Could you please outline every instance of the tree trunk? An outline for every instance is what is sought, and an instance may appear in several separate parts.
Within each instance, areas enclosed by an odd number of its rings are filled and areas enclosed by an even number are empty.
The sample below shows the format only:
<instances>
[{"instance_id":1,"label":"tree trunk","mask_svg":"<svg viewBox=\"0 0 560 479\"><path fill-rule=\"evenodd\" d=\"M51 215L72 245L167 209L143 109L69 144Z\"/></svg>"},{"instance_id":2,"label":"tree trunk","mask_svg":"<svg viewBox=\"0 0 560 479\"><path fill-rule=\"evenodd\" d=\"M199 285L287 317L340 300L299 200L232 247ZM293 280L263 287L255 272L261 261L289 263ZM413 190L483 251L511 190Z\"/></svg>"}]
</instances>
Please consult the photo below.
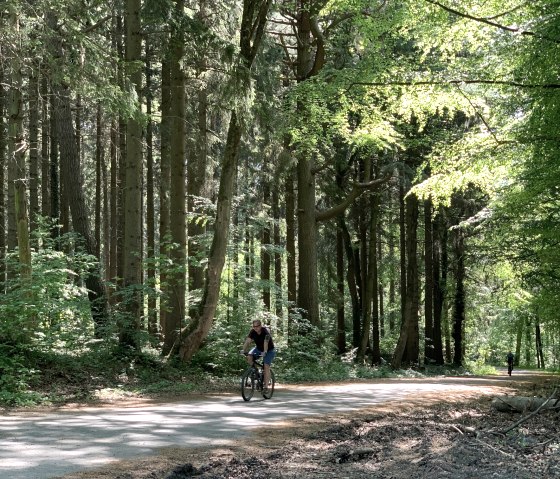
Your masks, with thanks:
<instances>
[{"instance_id":1,"label":"tree trunk","mask_svg":"<svg viewBox=\"0 0 560 479\"><path fill-rule=\"evenodd\" d=\"M170 253L174 267L174 273L168 273L167 282L169 293L169 308L164 329L164 344L163 351L165 355L173 348L185 319L186 279L185 275L187 239L186 234L186 194L185 171L186 136L185 131L186 104L185 91L185 78L181 62L184 52L184 39L183 32L179 30L173 32L171 40L171 104L172 130L170 158L170 172L171 176L170 193L170 221L171 240L174 245ZM177 21L182 18L185 4L184 0L176 0L175 11Z\"/></svg>"},{"instance_id":2,"label":"tree trunk","mask_svg":"<svg viewBox=\"0 0 560 479\"><path fill-rule=\"evenodd\" d=\"M123 266L123 287L128 288L126 309L127 315L119 326L119 344L137 349L139 345L137 335L140 328L142 307L140 293L132 288L137 288L141 285L142 263L142 182L143 169L142 148L142 126L137 118L133 116L128 121L126 127L126 149L124 195ZM141 35L140 12L141 4L140 0L126 0L126 62L130 64L141 61ZM141 99L141 86L142 74L141 69L137 68L130 75L130 81L136 92L137 98Z\"/></svg>"},{"instance_id":3,"label":"tree trunk","mask_svg":"<svg viewBox=\"0 0 560 479\"><path fill-rule=\"evenodd\" d=\"M378 193L371 198L371 211L370 246L368 274L371 284L371 296L372 300L371 315L372 332L371 345L372 365L377 365L381 363L380 339L379 318L379 304L377 292L380 286L379 282L377 249L379 222L379 213L380 199Z\"/></svg>"},{"instance_id":4,"label":"tree trunk","mask_svg":"<svg viewBox=\"0 0 560 479\"><path fill-rule=\"evenodd\" d=\"M519 359L521 354L522 337L523 333L523 328L525 323L525 319L526 318L522 317L517 320L517 325L516 344L514 360L514 367L518 367L520 363Z\"/></svg>"},{"instance_id":5,"label":"tree trunk","mask_svg":"<svg viewBox=\"0 0 560 479\"><path fill-rule=\"evenodd\" d=\"M406 311L408 327L407 345L405 359L407 363L416 364L419 362L419 319L418 315L419 309L419 276L417 250L417 233L419 209L418 206L418 198L414 195L409 195L406 199L406 229L407 281L406 291L407 291Z\"/></svg>"},{"instance_id":6,"label":"tree trunk","mask_svg":"<svg viewBox=\"0 0 560 479\"><path fill-rule=\"evenodd\" d=\"M204 291L198 313L182 332L179 354L183 361L189 361L198 350L210 330L219 298L221 274L225 261L225 257L231 212L231 206L234 188L235 175L237 168L241 135L241 128L236 113L232 111L222 166L214 235L209 258Z\"/></svg>"},{"instance_id":7,"label":"tree trunk","mask_svg":"<svg viewBox=\"0 0 560 479\"><path fill-rule=\"evenodd\" d=\"M146 275L147 284L150 288L155 289L156 285L155 252L155 204L154 181L153 134L152 103L153 105L152 86L152 47L146 42L145 52L146 56L145 76L146 80L146 112L148 119L146 130L146 227L147 247L146 256L148 260ZM157 305L155 292L151 292L148 296L147 307L147 322L148 332L152 341L155 342L158 334L157 311Z\"/></svg>"},{"instance_id":8,"label":"tree trunk","mask_svg":"<svg viewBox=\"0 0 560 479\"><path fill-rule=\"evenodd\" d=\"M59 238L61 232L59 225L61 220L60 213L61 198L60 191L59 160L59 143L57 123L56 101L55 94L55 86L51 79L50 126L51 137L50 140L50 182L50 207L52 226L51 234L54 239Z\"/></svg>"},{"instance_id":9,"label":"tree trunk","mask_svg":"<svg viewBox=\"0 0 560 479\"><path fill-rule=\"evenodd\" d=\"M169 255L169 250L168 246L170 238L170 207L169 200L170 196L169 192L171 179L170 166L170 150L169 146L171 139L171 126L172 122L171 111L171 62L165 57L162 62L161 73L162 80L161 93L160 156L160 175L159 190L160 212L159 230L160 242L160 256L165 256ZM160 277L160 286L163 293L160 300L160 317L159 321L161 334L164 334L167 321L168 297L168 277L165 265L160 263L159 275Z\"/></svg>"},{"instance_id":10,"label":"tree trunk","mask_svg":"<svg viewBox=\"0 0 560 479\"><path fill-rule=\"evenodd\" d=\"M336 266L337 286L337 320L336 339L337 351L339 355L346 354L346 342L344 296L344 241L343 234L340 227L338 227L336 235L336 252L337 262Z\"/></svg>"},{"instance_id":11,"label":"tree trunk","mask_svg":"<svg viewBox=\"0 0 560 479\"><path fill-rule=\"evenodd\" d=\"M443 353L442 334L442 325L444 302L444 289L442 272L443 268L442 256L442 214L438 213L436 219L433 223L433 307L433 330L434 360L437 365L444 365Z\"/></svg>"},{"instance_id":12,"label":"tree trunk","mask_svg":"<svg viewBox=\"0 0 560 479\"><path fill-rule=\"evenodd\" d=\"M359 298L355 265L356 261L356 256L349 232L343 217L340 217L339 222L339 228L342 233L347 261L347 271L346 278L352 306L352 346L355 348L359 347L360 341L361 313L362 315L361 303Z\"/></svg>"},{"instance_id":13,"label":"tree trunk","mask_svg":"<svg viewBox=\"0 0 560 479\"><path fill-rule=\"evenodd\" d=\"M4 121L0 121L0 185L3 185L0 189L0 295L5 294L6 271L5 258L6 236L6 206L4 184L5 186L5 172L7 161L7 133ZM0 118L6 118L6 111L7 97L5 89L5 82L4 67L0 62Z\"/></svg>"},{"instance_id":14,"label":"tree trunk","mask_svg":"<svg viewBox=\"0 0 560 479\"><path fill-rule=\"evenodd\" d=\"M396 270L395 263L396 265L395 250L395 238L393 225L394 221L392 217L392 213L390 213L390 217L388 223L388 254L389 276L389 329L391 333L395 330L396 324Z\"/></svg>"},{"instance_id":15,"label":"tree trunk","mask_svg":"<svg viewBox=\"0 0 560 479\"><path fill-rule=\"evenodd\" d=\"M491 405L493 409L502 412L523 412L535 411L538 409L544 410L548 409L557 408L559 403L559 399L551 399L535 397L506 396L504 397L497 397L492 400Z\"/></svg>"},{"instance_id":16,"label":"tree trunk","mask_svg":"<svg viewBox=\"0 0 560 479\"><path fill-rule=\"evenodd\" d=\"M23 124L24 116L22 63L21 52L15 50L11 65L11 72L8 108L9 153L10 163L13 163L13 183L10 182L9 187L13 192L16 233L20 267L19 275L23 283L30 280L31 274L31 254L29 230L29 221L27 209L26 178L26 155L27 151ZM20 36L20 21L18 13L10 8L10 19L11 27L16 38ZM33 330L33 325L29 323L30 335ZM35 152L37 146L35 137Z\"/></svg>"},{"instance_id":17,"label":"tree trunk","mask_svg":"<svg viewBox=\"0 0 560 479\"><path fill-rule=\"evenodd\" d=\"M526 317L525 330L525 363L528 367L531 363L531 344L532 342L531 337L532 323L531 316Z\"/></svg>"},{"instance_id":18,"label":"tree trunk","mask_svg":"<svg viewBox=\"0 0 560 479\"><path fill-rule=\"evenodd\" d=\"M201 245L200 237L206 232L205 223L197 220L196 216L204 212L201 198L207 196L208 171L208 91L205 85L197 92L197 131L195 136L197 140L193 155L187 163L187 193L188 197L187 208L189 212L190 220L188 224L188 252L189 256L188 279L189 283L188 288L189 292L200 291L204 286L204 268L200 262L206 252ZM199 0L199 9L197 16L202 24L206 24L208 16L207 0ZM204 74L207 69L207 60L203 54L198 63L197 68L199 75ZM196 310L198 304L193 303L188 306L192 310ZM190 294L191 299L194 294Z\"/></svg>"},{"instance_id":19,"label":"tree trunk","mask_svg":"<svg viewBox=\"0 0 560 479\"><path fill-rule=\"evenodd\" d=\"M127 122L124 115L120 114L118 120L118 176L117 203L117 262L116 284L120 286L124 276L125 264L125 229L126 207L125 205L127 164ZM117 14L116 39L116 45L118 58L124 60L118 63L118 82L121 88L125 89L125 70L124 66L125 60L125 48L123 44L123 19L121 14Z\"/></svg>"},{"instance_id":20,"label":"tree trunk","mask_svg":"<svg viewBox=\"0 0 560 479\"><path fill-rule=\"evenodd\" d=\"M453 361L455 365L460 366L463 364L464 355L463 334L463 330L465 318L465 293L464 282L465 278L464 243L464 233L462 229L458 228L455 235L454 248L455 258L457 263L456 272L456 284L454 300L453 323L453 330L454 352Z\"/></svg>"},{"instance_id":21,"label":"tree trunk","mask_svg":"<svg viewBox=\"0 0 560 479\"><path fill-rule=\"evenodd\" d=\"M541 330L538 315L535 319L535 334L536 350L538 361L538 367L545 370L545 362L544 358L542 341L541 334Z\"/></svg>"},{"instance_id":22,"label":"tree trunk","mask_svg":"<svg viewBox=\"0 0 560 479\"><path fill-rule=\"evenodd\" d=\"M431 200L424 200L424 232L425 230L424 253L425 289L424 300L425 332L425 363L435 362L436 356L435 334L434 333L434 309L433 305L434 291L434 263L433 259L434 255L433 229L432 220L432 204Z\"/></svg>"},{"instance_id":23,"label":"tree trunk","mask_svg":"<svg viewBox=\"0 0 560 479\"><path fill-rule=\"evenodd\" d=\"M295 206L294 183L293 179L294 173L292 168L286 174L285 184L286 224L287 282L288 316L288 327L287 332L289 345L295 333L294 320L296 312L295 308L297 303L297 284L296 261L296 239Z\"/></svg>"},{"instance_id":24,"label":"tree trunk","mask_svg":"<svg viewBox=\"0 0 560 479\"><path fill-rule=\"evenodd\" d=\"M215 229L209 257L202 299L197 315L182 332L179 354L183 361L189 361L198 350L207 336L212 325L219 298L221 277L227 246L227 241L231 217L231 209L236 175L237 171L242 130L240 121L235 110L231 115L223 159L216 213ZM244 5L240 31L240 53L244 68L250 71L263 35L271 0L244 0Z\"/></svg>"},{"instance_id":25,"label":"tree trunk","mask_svg":"<svg viewBox=\"0 0 560 479\"><path fill-rule=\"evenodd\" d=\"M30 77L28 86L29 90L28 98L29 116L29 208L30 232L36 231L38 217L40 213L39 204L39 192L38 188L39 168L39 154L38 147L39 125L39 84L38 73L34 72Z\"/></svg>"},{"instance_id":26,"label":"tree trunk","mask_svg":"<svg viewBox=\"0 0 560 479\"><path fill-rule=\"evenodd\" d=\"M401 173L399 185L399 241L400 263L400 308L401 324L406 323L407 275L406 247L405 202L404 198L405 194L405 190L404 181L405 183L404 173Z\"/></svg>"},{"instance_id":27,"label":"tree trunk","mask_svg":"<svg viewBox=\"0 0 560 479\"><path fill-rule=\"evenodd\" d=\"M315 192L315 179L312 170L312 160L308 158L299 158L297 165L298 213L298 256L299 262L298 277L298 305L304 318L308 320L311 326L318 327L320 323L319 316L317 270L317 228L315 214L316 203Z\"/></svg>"},{"instance_id":28,"label":"tree trunk","mask_svg":"<svg viewBox=\"0 0 560 479\"><path fill-rule=\"evenodd\" d=\"M273 225L273 240L275 248L274 257L274 273L275 295L275 312L278 319L278 331L284 331L283 314L282 287L282 257L280 250L282 246L281 242L280 223L280 213L278 189L274 188L272 195L272 208L274 224Z\"/></svg>"},{"instance_id":29,"label":"tree trunk","mask_svg":"<svg viewBox=\"0 0 560 479\"><path fill-rule=\"evenodd\" d=\"M452 359L451 334L450 328L449 307L450 298L448 298L447 288L447 284L449 273L448 246L448 229L446 224L444 222L444 226L442 234L442 244L441 253L442 257L441 264L441 281L443 294L442 305L442 325L444 329L445 337L445 359L447 363L451 363Z\"/></svg>"},{"instance_id":30,"label":"tree trunk","mask_svg":"<svg viewBox=\"0 0 560 479\"><path fill-rule=\"evenodd\" d=\"M378 291L379 313L379 324L380 336L381 338L385 337L386 332L385 309L385 290L383 281L380 278L378 281ZM384 268L384 256L383 252L382 235L382 228L378 226L377 237L377 259L379 266ZM378 220L378 224L382 224L380 220Z\"/></svg>"},{"instance_id":31,"label":"tree trunk","mask_svg":"<svg viewBox=\"0 0 560 479\"><path fill-rule=\"evenodd\" d=\"M42 107L41 112L41 213L43 217L51 217L50 205L51 203L50 196L50 182L49 143L49 137L50 133L49 128L49 104L48 95L49 89L47 76L42 74L41 83L41 90L40 95L42 100L41 103Z\"/></svg>"},{"instance_id":32,"label":"tree trunk","mask_svg":"<svg viewBox=\"0 0 560 479\"><path fill-rule=\"evenodd\" d=\"M301 310L303 315L312 326L319 327L320 323L318 294L317 259L317 228L315 188L315 178L313 160L307 153L301 153L297 159L298 229L298 257L299 263L298 276L298 306ZM301 0L297 3L296 22L297 50L296 73L298 82L302 82L316 75L322 68L324 64L324 47L322 35L317 32L312 36L312 24L314 20L311 10L312 2ZM298 109L301 113L305 105L299 104Z\"/></svg>"},{"instance_id":33,"label":"tree trunk","mask_svg":"<svg viewBox=\"0 0 560 479\"><path fill-rule=\"evenodd\" d=\"M70 97L70 92L67 86L62 84L54 84L53 90L56 100L55 104L56 132L60 146L62 177L67 186L74 229L84 240L85 251L93 256L97 250L94 238L91 233L88 216L87 207L83 190L83 182L72 120ZM95 271L90 271L85 280L91 305L92 315L95 326L95 336L100 337L107 320L107 312L104 291L99 270Z\"/></svg>"},{"instance_id":34,"label":"tree trunk","mask_svg":"<svg viewBox=\"0 0 560 479\"><path fill-rule=\"evenodd\" d=\"M262 288L262 298L265 310L270 312L271 306L271 293L270 282L271 260L271 255L270 250L271 244L271 236L270 219L267 214L264 220L265 222L262 233L261 244L261 279L263 283ZM269 206L271 197L270 187L267 179L265 179L263 186L263 204Z\"/></svg>"},{"instance_id":35,"label":"tree trunk","mask_svg":"<svg viewBox=\"0 0 560 479\"><path fill-rule=\"evenodd\" d=\"M100 259L101 247L101 240L102 226L101 222L102 216L102 202L103 191L102 187L103 155L103 143L102 110L101 103L98 103L96 117L96 163L95 198L95 240L97 248L96 255L98 259Z\"/></svg>"}]
</instances>

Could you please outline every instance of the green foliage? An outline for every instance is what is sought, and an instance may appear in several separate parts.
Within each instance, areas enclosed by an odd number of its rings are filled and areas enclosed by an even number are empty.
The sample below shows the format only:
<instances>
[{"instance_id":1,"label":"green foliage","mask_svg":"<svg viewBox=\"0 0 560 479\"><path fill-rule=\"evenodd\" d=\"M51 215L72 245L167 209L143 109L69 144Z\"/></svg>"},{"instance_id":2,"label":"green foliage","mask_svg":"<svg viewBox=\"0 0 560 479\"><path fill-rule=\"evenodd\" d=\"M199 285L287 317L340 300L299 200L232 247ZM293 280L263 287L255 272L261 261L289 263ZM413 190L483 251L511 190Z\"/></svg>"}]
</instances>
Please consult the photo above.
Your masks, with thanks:
<instances>
[{"instance_id":1,"label":"green foliage","mask_svg":"<svg viewBox=\"0 0 560 479\"><path fill-rule=\"evenodd\" d=\"M39 374L39 371L30 367L22 351L16 346L5 344L0 344L0 404L12 406L28 406L37 403L41 398L40 394L34 392L29 390L29 385L34 378Z\"/></svg>"},{"instance_id":2,"label":"green foliage","mask_svg":"<svg viewBox=\"0 0 560 479\"><path fill-rule=\"evenodd\" d=\"M59 249L54 248L54 243L44 237L44 246L32 253L32 276L30 281L24 281L22 277L17 277L7 282L7 291L0 305L0 336L16 342L29 342L44 350L60 348L75 349L81 347L91 334L92 326L87 291L82 281L95 262L93 257L80 252L76 239L72 234L60 238ZM17 254L8 257L8 269L17 270ZM70 255L64 252L65 248L74 250Z\"/></svg>"}]
</instances>

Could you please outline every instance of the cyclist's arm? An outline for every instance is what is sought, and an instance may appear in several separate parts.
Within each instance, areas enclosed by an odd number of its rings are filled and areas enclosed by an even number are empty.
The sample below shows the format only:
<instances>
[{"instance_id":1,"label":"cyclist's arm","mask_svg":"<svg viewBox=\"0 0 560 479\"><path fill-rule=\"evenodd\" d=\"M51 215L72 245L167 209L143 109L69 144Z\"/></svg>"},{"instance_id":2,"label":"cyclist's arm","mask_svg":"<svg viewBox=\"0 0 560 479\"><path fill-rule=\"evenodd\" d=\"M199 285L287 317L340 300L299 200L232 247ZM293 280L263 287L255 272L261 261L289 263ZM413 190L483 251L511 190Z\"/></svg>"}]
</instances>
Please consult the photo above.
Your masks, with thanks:
<instances>
[{"instance_id":1,"label":"cyclist's arm","mask_svg":"<svg viewBox=\"0 0 560 479\"><path fill-rule=\"evenodd\" d=\"M243 345L243 350L246 354L249 350L249 347L252 341L253 340L249 337L247 337Z\"/></svg>"},{"instance_id":2,"label":"cyclist's arm","mask_svg":"<svg viewBox=\"0 0 560 479\"><path fill-rule=\"evenodd\" d=\"M268 346L270 338L270 335L267 334L264 341L264 352L263 350L264 355L266 355L268 351Z\"/></svg>"}]
</instances>

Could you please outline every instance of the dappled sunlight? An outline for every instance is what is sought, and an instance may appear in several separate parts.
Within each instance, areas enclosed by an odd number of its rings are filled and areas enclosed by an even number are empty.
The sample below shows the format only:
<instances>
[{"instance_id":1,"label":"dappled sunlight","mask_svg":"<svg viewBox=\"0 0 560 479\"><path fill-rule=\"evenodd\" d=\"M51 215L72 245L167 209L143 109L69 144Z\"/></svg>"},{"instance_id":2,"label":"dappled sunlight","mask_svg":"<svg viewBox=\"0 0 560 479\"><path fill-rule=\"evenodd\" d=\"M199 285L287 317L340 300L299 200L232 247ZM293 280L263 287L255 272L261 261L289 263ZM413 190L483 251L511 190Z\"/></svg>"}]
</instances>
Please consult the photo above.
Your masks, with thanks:
<instances>
[{"instance_id":1,"label":"dappled sunlight","mask_svg":"<svg viewBox=\"0 0 560 479\"><path fill-rule=\"evenodd\" d=\"M263 400L259 395L247 403L239 396L226 396L190 402L115 408L87 408L75 412L65 411L43 415L4 415L0 424L0 476L15 479L48 478L117 460L153 454L162 448L177 446L196 447L205 444L220 446L237 443L254 429L262 427L265 422L269 428L276 423L297 422L307 418L344 413L406 401L411 402L423 398L432 402L468 394L489 394L498 386L482 379L446 378L433 380L382 380L378 381L278 387L272 400Z\"/></svg>"}]
</instances>

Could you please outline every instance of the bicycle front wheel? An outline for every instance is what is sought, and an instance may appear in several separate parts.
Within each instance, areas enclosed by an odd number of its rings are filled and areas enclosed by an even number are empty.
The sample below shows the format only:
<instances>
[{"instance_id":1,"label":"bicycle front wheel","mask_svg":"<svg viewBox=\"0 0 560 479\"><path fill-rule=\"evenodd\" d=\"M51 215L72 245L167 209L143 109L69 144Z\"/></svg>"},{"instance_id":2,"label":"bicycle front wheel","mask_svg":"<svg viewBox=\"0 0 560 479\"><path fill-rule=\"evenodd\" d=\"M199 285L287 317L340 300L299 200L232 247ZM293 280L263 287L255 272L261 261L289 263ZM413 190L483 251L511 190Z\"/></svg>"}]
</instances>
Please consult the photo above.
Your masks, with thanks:
<instances>
[{"instance_id":1,"label":"bicycle front wheel","mask_svg":"<svg viewBox=\"0 0 560 479\"><path fill-rule=\"evenodd\" d=\"M253 396L255 389L256 383L256 379L254 376L254 368L248 368L243 375L241 379L241 395L245 401L249 401Z\"/></svg>"},{"instance_id":2,"label":"bicycle front wheel","mask_svg":"<svg viewBox=\"0 0 560 479\"><path fill-rule=\"evenodd\" d=\"M270 399L274 393L275 379L274 373L271 368L270 373L270 378L267 385L266 384L264 389L263 387L262 395L264 399Z\"/></svg>"}]
</instances>

